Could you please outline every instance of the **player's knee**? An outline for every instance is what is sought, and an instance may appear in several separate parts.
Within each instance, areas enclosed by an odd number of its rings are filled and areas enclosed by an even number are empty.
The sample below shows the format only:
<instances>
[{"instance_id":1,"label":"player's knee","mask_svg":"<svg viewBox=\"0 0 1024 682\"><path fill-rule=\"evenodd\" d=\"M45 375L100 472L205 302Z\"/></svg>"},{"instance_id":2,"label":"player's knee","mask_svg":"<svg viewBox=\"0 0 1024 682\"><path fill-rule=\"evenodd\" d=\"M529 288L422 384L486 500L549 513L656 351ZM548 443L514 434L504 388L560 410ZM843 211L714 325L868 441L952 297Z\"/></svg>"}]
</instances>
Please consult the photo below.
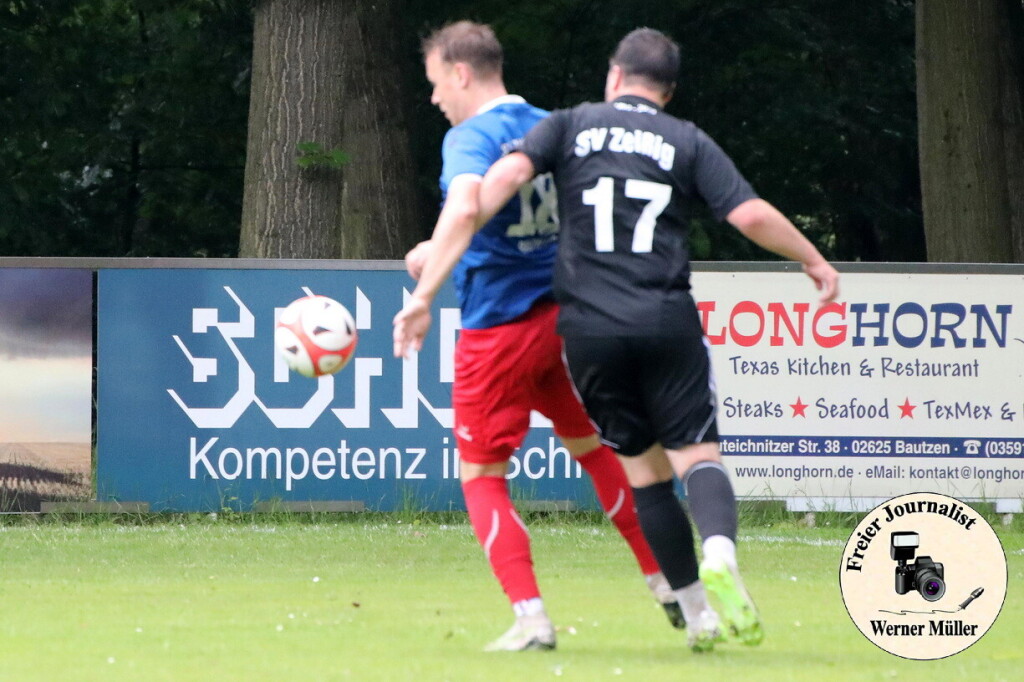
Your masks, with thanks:
<instances>
[{"instance_id":1,"label":"player's knee","mask_svg":"<svg viewBox=\"0 0 1024 682\"><path fill-rule=\"evenodd\" d=\"M659 445L655 445L645 452L635 456L620 456L619 460L625 473L630 486L634 488L642 488L672 480L674 474L671 466L663 451Z\"/></svg>"},{"instance_id":2,"label":"player's knee","mask_svg":"<svg viewBox=\"0 0 1024 682\"><path fill-rule=\"evenodd\" d=\"M640 488L645 488L659 483L663 483L672 479L671 473L667 477L661 472L650 469L634 469L626 471L628 481L631 487L635 489Z\"/></svg>"},{"instance_id":3,"label":"player's knee","mask_svg":"<svg viewBox=\"0 0 1024 682\"><path fill-rule=\"evenodd\" d=\"M677 475L682 479L696 465L703 462L721 462L721 456L718 443L697 443L678 448L666 449L666 453Z\"/></svg>"},{"instance_id":4,"label":"player's knee","mask_svg":"<svg viewBox=\"0 0 1024 682\"><path fill-rule=\"evenodd\" d=\"M460 480L463 485L474 479L482 477L504 477L507 473L508 465L508 461L493 463L479 464L463 460L460 462L459 473Z\"/></svg>"}]
</instances>

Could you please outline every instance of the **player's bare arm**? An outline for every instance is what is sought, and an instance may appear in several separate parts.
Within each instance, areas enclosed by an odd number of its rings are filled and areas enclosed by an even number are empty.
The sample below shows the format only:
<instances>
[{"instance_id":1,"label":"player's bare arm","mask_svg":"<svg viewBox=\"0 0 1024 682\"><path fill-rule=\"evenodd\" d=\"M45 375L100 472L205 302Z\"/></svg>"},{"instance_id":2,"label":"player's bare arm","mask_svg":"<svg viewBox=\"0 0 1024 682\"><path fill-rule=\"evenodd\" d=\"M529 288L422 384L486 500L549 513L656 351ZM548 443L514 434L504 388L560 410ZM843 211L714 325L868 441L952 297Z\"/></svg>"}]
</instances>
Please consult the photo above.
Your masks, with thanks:
<instances>
[{"instance_id":1,"label":"player's bare arm","mask_svg":"<svg viewBox=\"0 0 1024 682\"><path fill-rule=\"evenodd\" d=\"M431 324L430 307L438 291L468 247L477 229L477 217L479 210L478 196L481 183L479 177L466 175L455 178L449 188L447 196L433 233L416 287L407 303L393 320L394 357L404 357L410 349L419 351Z\"/></svg>"},{"instance_id":2,"label":"player's bare arm","mask_svg":"<svg viewBox=\"0 0 1024 682\"><path fill-rule=\"evenodd\" d=\"M479 193L479 210L476 223L478 228L491 219L518 191L520 187L531 180L536 174L533 164L524 153L514 152L496 161L488 170L480 186Z\"/></svg>"},{"instance_id":3,"label":"player's bare arm","mask_svg":"<svg viewBox=\"0 0 1024 682\"><path fill-rule=\"evenodd\" d=\"M406 255L404 260L408 274L415 280L419 280L426 262L431 251L432 244L431 240L424 240L412 248Z\"/></svg>"},{"instance_id":4,"label":"player's bare arm","mask_svg":"<svg viewBox=\"0 0 1024 682\"><path fill-rule=\"evenodd\" d=\"M727 215L726 219L746 237L763 248L802 264L804 271L814 282L820 293L820 301L824 304L835 300L839 293L838 284L839 274L814 246L784 215L768 202L762 199L750 199L740 204Z\"/></svg>"}]
</instances>

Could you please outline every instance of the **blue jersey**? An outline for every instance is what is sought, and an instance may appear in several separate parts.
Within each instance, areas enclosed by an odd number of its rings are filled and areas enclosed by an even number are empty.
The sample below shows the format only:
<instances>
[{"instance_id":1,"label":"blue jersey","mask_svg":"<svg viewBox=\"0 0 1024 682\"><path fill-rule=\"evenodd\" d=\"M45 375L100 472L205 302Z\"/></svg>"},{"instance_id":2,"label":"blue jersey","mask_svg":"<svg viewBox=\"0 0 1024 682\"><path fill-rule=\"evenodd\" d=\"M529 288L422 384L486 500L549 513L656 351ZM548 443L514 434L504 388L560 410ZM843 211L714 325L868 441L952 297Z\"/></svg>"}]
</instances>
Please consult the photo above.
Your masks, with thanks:
<instances>
[{"instance_id":1,"label":"blue jersey","mask_svg":"<svg viewBox=\"0 0 1024 682\"><path fill-rule=\"evenodd\" d=\"M474 329L487 328L506 323L523 314L539 299L551 297L553 268L556 255L558 228L553 186L550 176L546 174L527 185L475 235L453 273L462 313L462 327ZM461 175L483 176L492 164L506 154L517 149L524 135L549 113L530 105L518 96L506 96L492 102L489 108L454 127L445 136L442 152L443 164L440 182L442 195L446 196L452 179Z\"/></svg>"}]
</instances>

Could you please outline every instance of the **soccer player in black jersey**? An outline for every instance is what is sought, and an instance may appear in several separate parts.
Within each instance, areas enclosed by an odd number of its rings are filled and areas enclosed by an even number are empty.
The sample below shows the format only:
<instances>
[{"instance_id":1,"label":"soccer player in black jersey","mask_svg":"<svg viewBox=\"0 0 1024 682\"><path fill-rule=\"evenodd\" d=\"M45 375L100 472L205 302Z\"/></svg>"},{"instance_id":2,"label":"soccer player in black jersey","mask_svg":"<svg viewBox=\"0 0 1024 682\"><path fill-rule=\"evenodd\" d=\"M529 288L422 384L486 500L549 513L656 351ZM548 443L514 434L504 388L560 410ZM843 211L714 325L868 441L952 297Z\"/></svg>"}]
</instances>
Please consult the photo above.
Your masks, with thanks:
<instances>
[{"instance_id":1,"label":"soccer player in black jersey","mask_svg":"<svg viewBox=\"0 0 1024 682\"><path fill-rule=\"evenodd\" d=\"M737 524L735 495L719 455L716 402L708 349L689 284L688 217L692 202L704 201L718 220L726 220L761 247L801 263L819 290L823 304L838 296L838 273L788 219L757 195L717 144L694 124L666 114L662 108L672 96L679 67L679 47L665 35L652 29L636 29L621 41L610 62L604 101L555 112L535 126L525 138L520 152L508 155L491 166L480 189L481 212L487 215L538 173L552 172L558 192L560 243L554 279L555 296L560 305L558 324L571 376L603 440L618 452L634 492L641 526L682 607L704 600L704 587L716 600L723 622L742 643L758 644L763 636L759 615L738 573L735 544ZM719 637L718 615L703 610L699 619L686 618L691 648L708 651ZM675 475L684 483L691 513L703 540L704 559L698 568L690 522L674 491Z\"/></svg>"}]
</instances>

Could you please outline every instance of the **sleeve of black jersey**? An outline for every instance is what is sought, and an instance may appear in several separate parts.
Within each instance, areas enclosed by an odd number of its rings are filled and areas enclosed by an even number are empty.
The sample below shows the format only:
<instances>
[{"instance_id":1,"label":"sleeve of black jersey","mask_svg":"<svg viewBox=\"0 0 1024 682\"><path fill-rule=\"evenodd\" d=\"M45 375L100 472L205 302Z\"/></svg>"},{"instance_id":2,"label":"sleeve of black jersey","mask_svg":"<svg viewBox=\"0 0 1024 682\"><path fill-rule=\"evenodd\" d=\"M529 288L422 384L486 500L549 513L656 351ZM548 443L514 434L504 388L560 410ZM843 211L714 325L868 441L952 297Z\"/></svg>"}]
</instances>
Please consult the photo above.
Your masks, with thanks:
<instances>
[{"instance_id":1,"label":"sleeve of black jersey","mask_svg":"<svg viewBox=\"0 0 1024 682\"><path fill-rule=\"evenodd\" d=\"M553 171L558 159L563 136L570 112L566 110L560 110L554 112L534 126L525 137L519 151L523 152L531 161L537 174L541 174Z\"/></svg>"},{"instance_id":2,"label":"sleeve of black jersey","mask_svg":"<svg viewBox=\"0 0 1024 682\"><path fill-rule=\"evenodd\" d=\"M747 200L759 198L752 187L740 173L730 158L706 133L698 129L696 143L696 151L694 159L694 174L696 190L707 204L718 221L723 221L729 212Z\"/></svg>"}]
</instances>

